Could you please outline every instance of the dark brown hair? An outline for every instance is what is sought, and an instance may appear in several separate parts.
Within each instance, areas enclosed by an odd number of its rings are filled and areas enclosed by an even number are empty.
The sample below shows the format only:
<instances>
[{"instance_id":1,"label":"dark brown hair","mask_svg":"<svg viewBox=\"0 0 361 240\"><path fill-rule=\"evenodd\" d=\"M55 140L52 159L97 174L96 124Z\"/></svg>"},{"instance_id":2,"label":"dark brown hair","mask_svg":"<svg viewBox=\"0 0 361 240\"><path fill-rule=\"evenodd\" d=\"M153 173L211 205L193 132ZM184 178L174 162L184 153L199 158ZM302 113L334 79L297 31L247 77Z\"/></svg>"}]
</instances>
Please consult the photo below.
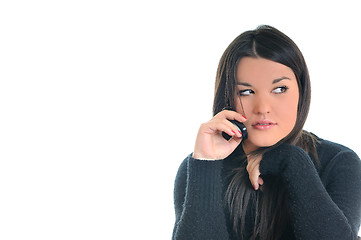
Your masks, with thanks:
<instances>
[{"instance_id":1,"label":"dark brown hair","mask_svg":"<svg viewBox=\"0 0 361 240\"><path fill-rule=\"evenodd\" d=\"M226 107L235 109L236 79L237 64L241 58L246 57L263 58L280 63L292 69L296 77L299 89L299 96L297 118L294 128L289 134L276 145L286 142L287 143L300 146L317 159L316 146L316 141L313 135L303 130L303 127L309 111L311 96L311 88L307 65L301 52L294 42L287 36L275 28L267 25L263 25L252 31L247 31L238 36L227 48L221 58L218 68L215 87L215 95L213 107L213 114L215 115ZM276 177L270 181L264 181L262 202L259 197L259 191L255 192L251 186L246 169L246 156L243 156L243 164L241 168L235 170L229 179L229 185L225 195L226 206L230 212L232 228L235 233L241 239L243 239L244 221L248 204L252 204L255 210L254 228L252 237L249 239L279 239L290 226L290 215L288 209L285 188L281 179ZM263 148L257 151L257 154L261 154L269 149Z\"/></svg>"}]
</instances>

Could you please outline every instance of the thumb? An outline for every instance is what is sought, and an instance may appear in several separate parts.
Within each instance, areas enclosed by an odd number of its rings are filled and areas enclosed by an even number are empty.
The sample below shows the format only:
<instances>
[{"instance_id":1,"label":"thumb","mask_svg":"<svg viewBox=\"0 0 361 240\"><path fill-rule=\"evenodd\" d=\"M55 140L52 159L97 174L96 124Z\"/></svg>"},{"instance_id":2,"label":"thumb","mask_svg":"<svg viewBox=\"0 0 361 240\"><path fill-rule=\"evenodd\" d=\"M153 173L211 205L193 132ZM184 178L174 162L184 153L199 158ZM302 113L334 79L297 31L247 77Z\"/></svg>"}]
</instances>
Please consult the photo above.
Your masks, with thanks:
<instances>
[{"instance_id":1,"label":"thumb","mask_svg":"<svg viewBox=\"0 0 361 240\"><path fill-rule=\"evenodd\" d=\"M233 136L235 137L232 137L229 141L230 144L236 144L237 146L242 142L243 138L242 137L240 138Z\"/></svg>"}]
</instances>

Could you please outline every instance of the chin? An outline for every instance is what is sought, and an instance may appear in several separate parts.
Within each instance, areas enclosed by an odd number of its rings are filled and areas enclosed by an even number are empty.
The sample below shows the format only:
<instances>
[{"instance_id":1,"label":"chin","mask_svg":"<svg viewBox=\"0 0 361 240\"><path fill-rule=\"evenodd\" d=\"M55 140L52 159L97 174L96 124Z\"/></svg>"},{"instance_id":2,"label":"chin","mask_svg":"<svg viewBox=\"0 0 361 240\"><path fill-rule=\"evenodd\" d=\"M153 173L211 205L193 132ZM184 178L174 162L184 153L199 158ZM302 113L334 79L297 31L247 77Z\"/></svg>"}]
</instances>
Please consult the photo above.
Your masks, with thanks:
<instances>
[{"instance_id":1,"label":"chin","mask_svg":"<svg viewBox=\"0 0 361 240\"><path fill-rule=\"evenodd\" d=\"M258 148L263 147L270 147L274 145L280 141L282 139L277 139L271 138L273 139L267 138L260 138L254 139L250 138L246 141L248 141L248 144L250 144Z\"/></svg>"},{"instance_id":2,"label":"chin","mask_svg":"<svg viewBox=\"0 0 361 240\"><path fill-rule=\"evenodd\" d=\"M255 146L262 147L270 147L276 144L278 142L267 142L263 143L260 143Z\"/></svg>"}]
</instances>

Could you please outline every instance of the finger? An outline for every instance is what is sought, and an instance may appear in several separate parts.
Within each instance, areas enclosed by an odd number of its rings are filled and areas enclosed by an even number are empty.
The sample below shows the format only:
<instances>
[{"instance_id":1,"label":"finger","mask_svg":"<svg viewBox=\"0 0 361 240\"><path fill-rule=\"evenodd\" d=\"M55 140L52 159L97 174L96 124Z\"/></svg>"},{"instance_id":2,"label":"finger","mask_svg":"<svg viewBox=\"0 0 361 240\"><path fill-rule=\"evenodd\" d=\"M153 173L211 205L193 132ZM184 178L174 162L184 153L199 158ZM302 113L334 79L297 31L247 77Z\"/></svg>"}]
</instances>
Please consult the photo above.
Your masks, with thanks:
<instances>
[{"instance_id":1,"label":"finger","mask_svg":"<svg viewBox=\"0 0 361 240\"><path fill-rule=\"evenodd\" d=\"M248 162L247 168L246 168L249 174L249 178L254 189L258 191L259 185L263 185L263 179L260 178L259 163L258 159L253 159Z\"/></svg>"},{"instance_id":2,"label":"finger","mask_svg":"<svg viewBox=\"0 0 361 240\"><path fill-rule=\"evenodd\" d=\"M238 129L231 123L227 120L225 118L222 122L218 123L217 130L220 132L224 132L231 136L232 138L236 136L236 137L240 137L241 136L238 131Z\"/></svg>"},{"instance_id":3,"label":"finger","mask_svg":"<svg viewBox=\"0 0 361 240\"><path fill-rule=\"evenodd\" d=\"M247 160L248 160L247 165L247 171L250 173L254 171L254 169L258 167L260 163L260 161L258 161L258 158L253 156L249 156Z\"/></svg>"},{"instance_id":4,"label":"finger","mask_svg":"<svg viewBox=\"0 0 361 240\"><path fill-rule=\"evenodd\" d=\"M201 131L208 134L217 134L220 132L224 132L231 136L233 136L237 133L229 126L224 122L220 120L216 119L212 119L212 120L208 122L201 125L200 131Z\"/></svg>"},{"instance_id":5,"label":"finger","mask_svg":"<svg viewBox=\"0 0 361 240\"><path fill-rule=\"evenodd\" d=\"M243 115L242 114L235 111L228 111L227 114L227 119L232 120L236 120L240 122L244 122L247 121L247 118Z\"/></svg>"},{"instance_id":6,"label":"finger","mask_svg":"<svg viewBox=\"0 0 361 240\"><path fill-rule=\"evenodd\" d=\"M228 125L232 130L235 134L233 135L229 134L227 135L234 136L234 135L240 138L242 137L242 133L239 128L235 124L230 121L232 120L236 120L240 122L244 122L247 119L237 112L228 110L224 110L222 111L216 115L214 117L211 121L218 122L216 121L221 121ZM225 131L223 131L227 133L229 132Z\"/></svg>"},{"instance_id":7,"label":"finger","mask_svg":"<svg viewBox=\"0 0 361 240\"><path fill-rule=\"evenodd\" d=\"M252 173L253 175L253 171L255 167L255 163L251 161L248 161L248 163L246 167L246 169L249 175L251 176Z\"/></svg>"},{"instance_id":8,"label":"finger","mask_svg":"<svg viewBox=\"0 0 361 240\"><path fill-rule=\"evenodd\" d=\"M250 175L249 174L250 180L252 185L255 190L258 190L259 186L259 182L258 181L259 177L260 176L254 173Z\"/></svg>"},{"instance_id":9,"label":"finger","mask_svg":"<svg viewBox=\"0 0 361 240\"><path fill-rule=\"evenodd\" d=\"M239 138L242 138L242 133L237 126L236 127L233 123L226 119L224 119L223 122L225 124L236 134L233 135Z\"/></svg>"},{"instance_id":10,"label":"finger","mask_svg":"<svg viewBox=\"0 0 361 240\"><path fill-rule=\"evenodd\" d=\"M235 111L229 110L224 110L219 113L219 114L223 116L224 116L224 118L231 120L236 120L240 122L244 122L247 121L247 118L243 115Z\"/></svg>"},{"instance_id":11,"label":"finger","mask_svg":"<svg viewBox=\"0 0 361 240\"><path fill-rule=\"evenodd\" d=\"M242 137L238 138L240 137L232 137L229 141L229 143L233 143L233 142L237 145L239 145L242 141Z\"/></svg>"},{"instance_id":12,"label":"finger","mask_svg":"<svg viewBox=\"0 0 361 240\"><path fill-rule=\"evenodd\" d=\"M254 189L257 190L259 186L258 179L260 175L258 170L257 170L256 166L253 165L249 165L248 167L247 165L247 169L249 176L250 181Z\"/></svg>"},{"instance_id":13,"label":"finger","mask_svg":"<svg viewBox=\"0 0 361 240\"><path fill-rule=\"evenodd\" d=\"M233 123L226 119L219 119L215 118L210 121L202 126L205 129L204 132L211 134L222 132L224 132L228 134L229 136L234 137L234 136L240 138L242 137L242 134L238 129ZM208 131L207 129L208 127Z\"/></svg>"}]
</instances>

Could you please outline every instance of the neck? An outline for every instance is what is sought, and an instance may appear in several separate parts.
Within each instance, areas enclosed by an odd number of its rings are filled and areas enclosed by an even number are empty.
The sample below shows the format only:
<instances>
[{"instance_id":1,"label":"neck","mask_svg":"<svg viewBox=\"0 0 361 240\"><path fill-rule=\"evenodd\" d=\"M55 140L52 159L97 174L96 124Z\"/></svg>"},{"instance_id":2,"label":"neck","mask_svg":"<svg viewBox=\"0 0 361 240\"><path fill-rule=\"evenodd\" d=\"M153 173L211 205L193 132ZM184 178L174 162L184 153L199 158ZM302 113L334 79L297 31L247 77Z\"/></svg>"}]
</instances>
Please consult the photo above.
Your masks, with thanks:
<instances>
[{"instance_id":1,"label":"neck","mask_svg":"<svg viewBox=\"0 0 361 240\"><path fill-rule=\"evenodd\" d=\"M242 142L242 146L245 154L248 155L252 152L253 152L259 148L260 147L258 147L253 144L252 144L246 140Z\"/></svg>"}]
</instances>

